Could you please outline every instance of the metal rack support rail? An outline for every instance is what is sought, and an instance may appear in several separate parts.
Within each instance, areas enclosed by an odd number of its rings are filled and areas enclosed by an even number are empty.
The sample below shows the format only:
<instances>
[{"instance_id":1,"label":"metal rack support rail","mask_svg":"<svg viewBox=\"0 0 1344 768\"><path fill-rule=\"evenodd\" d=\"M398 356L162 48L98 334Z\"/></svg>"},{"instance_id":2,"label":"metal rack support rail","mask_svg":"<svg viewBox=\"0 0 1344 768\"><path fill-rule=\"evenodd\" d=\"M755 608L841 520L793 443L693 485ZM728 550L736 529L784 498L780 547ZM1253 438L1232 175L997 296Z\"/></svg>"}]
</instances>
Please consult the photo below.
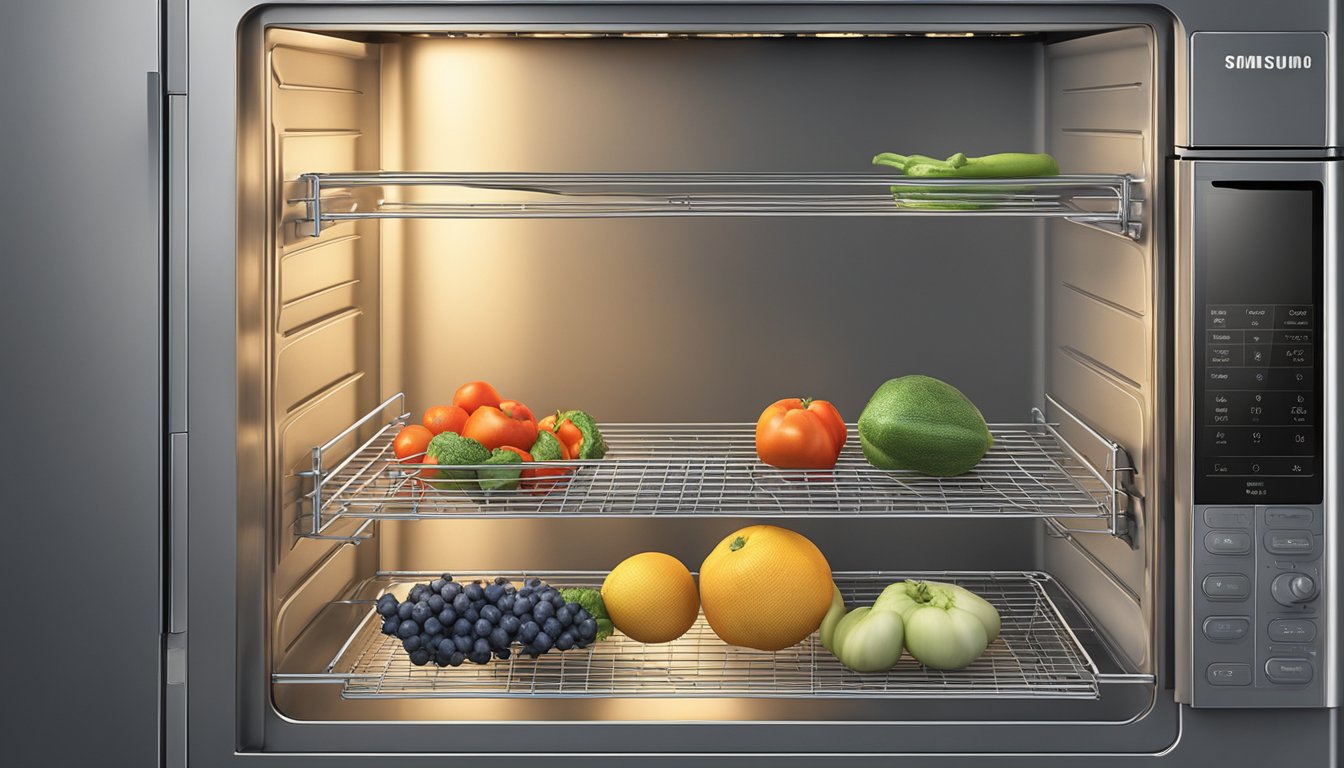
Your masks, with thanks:
<instances>
[{"instance_id":1,"label":"metal rack support rail","mask_svg":"<svg viewBox=\"0 0 1344 768\"><path fill-rule=\"evenodd\" d=\"M1127 175L1083 174L1033 178L983 179L924 178L877 173L533 173L382 172L301 174L306 193L292 202L306 206L302 221L311 237L320 237L324 224L370 219L584 218L691 216L843 216L938 215L1061 218L1137 239L1141 231L1142 200L1137 191L1142 181ZM511 200L487 199L450 202L409 202L381 199L362 208L354 201L344 210L332 210L323 192L376 187L431 187L515 193L531 197Z\"/></svg>"}]
</instances>

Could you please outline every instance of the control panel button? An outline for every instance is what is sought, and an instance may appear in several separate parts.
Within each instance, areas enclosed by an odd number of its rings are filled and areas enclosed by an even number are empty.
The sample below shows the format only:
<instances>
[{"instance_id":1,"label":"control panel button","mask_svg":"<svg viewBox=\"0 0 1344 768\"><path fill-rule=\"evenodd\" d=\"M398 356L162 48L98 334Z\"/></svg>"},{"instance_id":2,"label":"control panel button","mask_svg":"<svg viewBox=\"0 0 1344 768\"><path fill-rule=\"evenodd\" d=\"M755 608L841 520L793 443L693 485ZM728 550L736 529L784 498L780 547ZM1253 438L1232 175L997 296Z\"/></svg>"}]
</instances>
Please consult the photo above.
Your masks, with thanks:
<instances>
[{"instance_id":1,"label":"control panel button","mask_svg":"<svg viewBox=\"0 0 1344 768\"><path fill-rule=\"evenodd\" d=\"M1238 663L1214 663L1207 666L1206 675L1209 684L1217 686L1244 686L1251 684L1251 665Z\"/></svg>"},{"instance_id":2,"label":"control panel button","mask_svg":"<svg viewBox=\"0 0 1344 768\"><path fill-rule=\"evenodd\" d=\"M1222 508L1209 508L1204 511L1204 521L1210 528L1245 528L1251 525L1252 511L1250 507L1224 507Z\"/></svg>"},{"instance_id":3,"label":"control panel button","mask_svg":"<svg viewBox=\"0 0 1344 768\"><path fill-rule=\"evenodd\" d=\"M1207 534L1205 538L1205 548L1210 554L1233 555L1241 555L1250 553L1251 539L1249 533L1230 531L1214 531Z\"/></svg>"},{"instance_id":4,"label":"control panel button","mask_svg":"<svg viewBox=\"0 0 1344 768\"><path fill-rule=\"evenodd\" d=\"M1202 586L1204 594L1208 597L1216 599L1244 599L1250 594L1250 583L1247 576L1238 574L1212 574L1203 579ZM1297 574L1286 574L1282 577Z\"/></svg>"},{"instance_id":5,"label":"control panel button","mask_svg":"<svg viewBox=\"0 0 1344 768\"><path fill-rule=\"evenodd\" d=\"M1303 619L1274 619L1268 626L1268 634L1270 639L1275 642L1296 643L1308 643L1315 639L1317 630L1314 621Z\"/></svg>"},{"instance_id":6,"label":"control panel button","mask_svg":"<svg viewBox=\"0 0 1344 768\"><path fill-rule=\"evenodd\" d=\"M1250 622L1247 617L1227 616L1216 616L1206 619L1203 625L1203 632L1208 639L1219 642L1232 642L1240 640L1250 632Z\"/></svg>"},{"instance_id":7,"label":"control panel button","mask_svg":"<svg viewBox=\"0 0 1344 768\"><path fill-rule=\"evenodd\" d=\"M1280 507L1272 507L1265 510L1264 517L1266 526L1272 528L1298 528L1311 525L1313 518L1312 510L1304 508Z\"/></svg>"},{"instance_id":8,"label":"control panel button","mask_svg":"<svg viewBox=\"0 0 1344 768\"><path fill-rule=\"evenodd\" d=\"M1266 674L1271 682L1283 684L1303 684L1308 683L1312 680L1314 672L1311 662L1307 659L1297 658L1271 658L1266 663Z\"/></svg>"},{"instance_id":9,"label":"control panel button","mask_svg":"<svg viewBox=\"0 0 1344 768\"><path fill-rule=\"evenodd\" d=\"M1314 580L1306 574L1290 572L1276 576L1271 585L1271 592L1276 601L1287 606L1308 602L1317 596L1317 586ZM1206 578L1206 591L1209 578Z\"/></svg>"},{"instance_id":10,"label":"control panel button","mask_svg":"<svg viewBox=\"0 0 1344 768\"><path fill-rule=\"evenodd\" d=\"M1297 530L1284 530L1280 531L1271 531L1265 534L1264 539L1265 548L1272 554L1287 555L1299 554L1304 555L1311 555L1314 549L1314 539L1311 531Z\"/></svg>"}]
</instances>

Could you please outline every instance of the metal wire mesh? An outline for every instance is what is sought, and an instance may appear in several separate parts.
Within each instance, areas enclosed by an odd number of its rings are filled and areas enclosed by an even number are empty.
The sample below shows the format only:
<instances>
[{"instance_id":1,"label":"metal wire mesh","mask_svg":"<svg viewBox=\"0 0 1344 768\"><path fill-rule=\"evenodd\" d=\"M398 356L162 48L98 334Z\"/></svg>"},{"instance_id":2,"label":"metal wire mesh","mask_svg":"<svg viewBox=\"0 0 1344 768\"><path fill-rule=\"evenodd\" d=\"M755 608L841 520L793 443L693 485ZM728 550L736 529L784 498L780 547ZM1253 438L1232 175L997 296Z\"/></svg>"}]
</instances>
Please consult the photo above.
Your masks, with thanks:
<instances>
[{"instance_id":1,"label":"metal wire mesh","mask_svg":"<svg viewBox=\"0 0 1344 768\"><path fill-rule=\"evenodd\" d=\"M450 517L604 517L769 515L773 517L999 517L1004 516L1100 518L1108 515L1113 490L1044 424L993 426L994 445L973 471L961 476L945 478L879 470L868 464L855 440L850 440L834 470L783 470L764 465L756 458L752 424L603 425L610 451L602 461L561 462L552 466L572 470L562 476L526 481L517 490L483 490L476 479L430 485L393 457L392 442L401 422L391 423L348 460L323 478L319 532L340 519L416 519Z\"/></svg>"},{"instance_id":2,"label":"metal wire mesh","mask_svg":"<svg viewBox=\"0 0 1344 768\"><path fill-rule=\"evenodd\" d=\"M1096 669L1044 589L1050 577L1039 573L902 573L835 573L835 580L850 604L871 603L886 585L905 578L926 578L957 583L984 597L1000 611L1001 635L971 666L951 672L923 667L907 655L889 672L863 675L844 668L820 643L815 634L793 647L773 654L724 644L701 618L684 636L670 643L647 646L618 634L582 650L554 651L535 660L516 656L481 666L466 664L458 668L415 667L397 640L380 634L378 617L371 611L324 675L303 675L303 681L344 682L343 695L348 698L559 697L695 697L1016 698L1098 698ZM557 586L600 586L603 574L522 574L517 580L536 575ZM401 595L415 582L435 577L429 575L391 577L385 588Z\"/></svg>"}]
</instances>

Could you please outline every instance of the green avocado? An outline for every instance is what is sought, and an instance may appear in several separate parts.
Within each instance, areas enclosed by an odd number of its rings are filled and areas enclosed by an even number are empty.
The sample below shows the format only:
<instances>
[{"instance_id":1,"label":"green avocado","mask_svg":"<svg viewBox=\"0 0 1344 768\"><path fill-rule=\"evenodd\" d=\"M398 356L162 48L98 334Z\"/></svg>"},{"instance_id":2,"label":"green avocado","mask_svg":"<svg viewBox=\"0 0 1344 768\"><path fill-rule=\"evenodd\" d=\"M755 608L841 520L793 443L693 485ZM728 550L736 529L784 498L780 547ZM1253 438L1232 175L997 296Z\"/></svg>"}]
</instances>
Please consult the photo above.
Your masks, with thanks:
<instances>
[{"instance_id":1,"label":"green avocado","mask_svg":"<svg viewBox=\"0 0 1344 768\"><path fill-rule=\"evenodd\" d=\"M873 395L858 419L858 432L863 453L873 466L886 470L910 470L926 475L946 477L964 474L975 467L994 442L979 410L956 388L938 379L921 375L909 375L884 382Z\"/></svg>"}]
</instances>

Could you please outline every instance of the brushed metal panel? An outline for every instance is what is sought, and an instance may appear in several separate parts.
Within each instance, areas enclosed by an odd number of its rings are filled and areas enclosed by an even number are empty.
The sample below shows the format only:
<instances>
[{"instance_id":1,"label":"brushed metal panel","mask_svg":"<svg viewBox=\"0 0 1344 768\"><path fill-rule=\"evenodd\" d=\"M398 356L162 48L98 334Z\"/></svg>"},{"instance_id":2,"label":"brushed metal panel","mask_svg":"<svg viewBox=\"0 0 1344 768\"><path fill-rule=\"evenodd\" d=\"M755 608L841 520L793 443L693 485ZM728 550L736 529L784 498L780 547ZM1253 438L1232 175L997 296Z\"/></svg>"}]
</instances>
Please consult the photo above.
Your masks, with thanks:
<instances>
[{"instance_id":1,"label":"brushed metal panel","mask_svg":"<svg viewBox=\"0 0 1344 768\"><path fill-rule=\"evenodd\" d=\"M160 211L163 95L159 70L159 3L154 0L105 1L7 2L0 13L0 93L0 165L9 181L0 190L4 235L0 266L0 392L6 405L5 436L0 445L7 491L3 504L9 529L3 560L5 578L15 583L54 573L79 584L77 631L97 633L97 662L81 663L34 631L39 609L9 613L4 648L7 686L3 762L13 765L160 765L163 743L164 513L166 437L162 343L165 319ZM15 587L16 593L51 594L45 587Z\"/></svg>"}]
</instances>

